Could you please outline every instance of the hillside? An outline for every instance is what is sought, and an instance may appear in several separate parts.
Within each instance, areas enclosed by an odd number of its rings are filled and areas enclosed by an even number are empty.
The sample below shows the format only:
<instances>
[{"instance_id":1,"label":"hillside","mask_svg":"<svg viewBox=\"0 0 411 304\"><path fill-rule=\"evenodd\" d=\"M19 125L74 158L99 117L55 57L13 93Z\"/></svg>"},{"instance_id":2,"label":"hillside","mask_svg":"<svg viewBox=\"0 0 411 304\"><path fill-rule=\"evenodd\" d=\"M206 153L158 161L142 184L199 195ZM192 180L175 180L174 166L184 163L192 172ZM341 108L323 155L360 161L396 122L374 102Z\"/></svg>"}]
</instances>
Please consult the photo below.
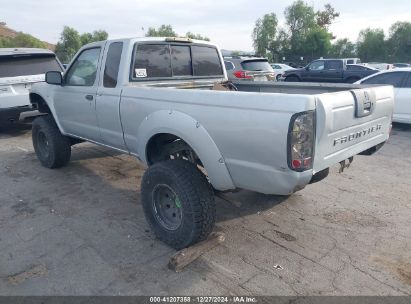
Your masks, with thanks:
<instances>
[{"instance_id":1,"label":"hillside","mask_svg":"<svg viewBox=\"0 0 411 304\"><path fill-rule=\"evenodd\" d=\"M8 27L7 28L7 24L4 22L0 22L0 39L1 37L6 38L15 38L19 33L19 32ZM46 44L48 49L53 50L55 49L55 45L44 41L41 42L43 42Z\"/></svg>"}]
</instances>

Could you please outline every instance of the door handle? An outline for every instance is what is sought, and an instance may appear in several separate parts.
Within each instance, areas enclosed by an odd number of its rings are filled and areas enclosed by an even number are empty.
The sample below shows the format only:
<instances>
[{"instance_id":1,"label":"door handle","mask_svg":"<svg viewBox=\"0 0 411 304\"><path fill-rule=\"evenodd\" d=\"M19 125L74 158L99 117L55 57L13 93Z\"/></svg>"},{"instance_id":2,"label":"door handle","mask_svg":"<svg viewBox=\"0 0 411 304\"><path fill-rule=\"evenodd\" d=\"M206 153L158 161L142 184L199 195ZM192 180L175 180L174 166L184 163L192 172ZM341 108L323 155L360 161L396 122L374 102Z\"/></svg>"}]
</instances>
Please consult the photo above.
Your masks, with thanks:
<instances>
[{"instance_id":1,"label":"door handle","mask_svg":"<svg viewBox=\"0 0 411 304\"><path fill-rule=\"evenodd\" d=\"M92 96L94 95L86 95L85 98L86 99L90 101L92 101L94 97Z\"/></svg>"}]
</instances>

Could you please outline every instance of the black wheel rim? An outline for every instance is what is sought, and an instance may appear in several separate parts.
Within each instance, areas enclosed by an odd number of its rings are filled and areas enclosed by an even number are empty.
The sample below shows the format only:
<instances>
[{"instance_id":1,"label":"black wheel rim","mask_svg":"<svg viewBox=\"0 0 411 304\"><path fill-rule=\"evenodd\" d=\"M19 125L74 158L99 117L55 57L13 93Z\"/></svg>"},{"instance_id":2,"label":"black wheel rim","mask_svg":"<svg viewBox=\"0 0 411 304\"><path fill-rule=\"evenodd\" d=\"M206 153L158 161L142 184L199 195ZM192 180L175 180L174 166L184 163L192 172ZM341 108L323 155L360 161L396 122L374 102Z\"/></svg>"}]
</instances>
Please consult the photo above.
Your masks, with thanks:
<instances>
[{"instance_id":1,"label":"black wheel rim","mask_svg":"<svg viewBox=\"0 0 411 304\"><path fill-rule=\"evenodd\" d=\"M180 226L182 222L183 215L181 202L175 192L168 186L164 184L161 184L156 186L153 190L153 207L155 216L157 220L162 226L168 230L177 230Z\"/></svg>"},{"instance_id":2,"label":"black wheel rim","mask_svg":"<svg viewBox=\"0 0 411 304\"><path fill-rule=\"evenodd\" d=\"M48 158L49 156L49 142L45 134L41 131L39 131L37 135L38 151L39 149L40 155L41 155L45 158Z\"/></svg>"}]
</instances>

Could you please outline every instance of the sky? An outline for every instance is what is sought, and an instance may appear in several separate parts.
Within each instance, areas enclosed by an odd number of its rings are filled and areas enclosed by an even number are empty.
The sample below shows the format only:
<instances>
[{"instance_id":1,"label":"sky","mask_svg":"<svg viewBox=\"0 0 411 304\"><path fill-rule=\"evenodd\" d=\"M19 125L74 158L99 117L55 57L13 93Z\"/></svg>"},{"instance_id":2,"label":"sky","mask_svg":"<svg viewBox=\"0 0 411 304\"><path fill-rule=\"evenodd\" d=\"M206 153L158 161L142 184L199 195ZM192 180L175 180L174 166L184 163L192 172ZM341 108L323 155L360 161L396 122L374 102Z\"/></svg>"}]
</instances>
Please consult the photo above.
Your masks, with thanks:
<instances>
[{"instance_id":1,"label":"sky","mask_svg":"<svg viewBox=\"0 0 411 304\"><path fill-rule=\"evenodd\" d=\"M110 38L135 37L144 36L145 31L150 27L157 27L163 24L171 24L176 32L181 35L189 31L207 36L222 49L252 51L252 43L251 34L256 20L265 14L273 12L277 15L280 25L284 24L284 11L294 0L237 0L233 1L213 0L74 0L67 1L57 0L0 0L0 21L6 22L9 27L19 31L23 31L50 43L57 43L64 25L73 27L80 32L88 32L99 29L107 30ZM315 10L321 9L326 3L330 3L341 15L332 25L330 31L338 38L347 38L356 42L360 30L368 27L377 28L383 28L387 34L391 24L397 21L411 21L411 0L343 0L307 0L308 4L314 6Z\"/></svg>"}]
</instances>

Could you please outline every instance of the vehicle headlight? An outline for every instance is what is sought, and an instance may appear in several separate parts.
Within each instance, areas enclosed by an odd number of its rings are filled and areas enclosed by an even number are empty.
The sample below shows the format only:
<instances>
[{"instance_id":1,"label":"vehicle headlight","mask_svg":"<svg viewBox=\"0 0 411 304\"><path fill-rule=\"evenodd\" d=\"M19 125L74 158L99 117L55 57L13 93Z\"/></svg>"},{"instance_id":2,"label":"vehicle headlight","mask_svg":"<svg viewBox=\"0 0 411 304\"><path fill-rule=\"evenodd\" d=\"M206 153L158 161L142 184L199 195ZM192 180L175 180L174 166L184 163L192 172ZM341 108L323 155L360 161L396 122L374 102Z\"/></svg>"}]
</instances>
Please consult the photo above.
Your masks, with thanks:
<instances>
[{"instance_id":1,"label":"vehicle headlight","mask_svg":"<svg viewBox=\"0 0 411 304\"><path fill-rule=\"evenodd\" d=\"M292 170L302 172L313 168L314 147L315 141L315 112L313 111L298 113L292 116L290 123L288 138L288 165Z\"/></svg>"}]
</instances>

